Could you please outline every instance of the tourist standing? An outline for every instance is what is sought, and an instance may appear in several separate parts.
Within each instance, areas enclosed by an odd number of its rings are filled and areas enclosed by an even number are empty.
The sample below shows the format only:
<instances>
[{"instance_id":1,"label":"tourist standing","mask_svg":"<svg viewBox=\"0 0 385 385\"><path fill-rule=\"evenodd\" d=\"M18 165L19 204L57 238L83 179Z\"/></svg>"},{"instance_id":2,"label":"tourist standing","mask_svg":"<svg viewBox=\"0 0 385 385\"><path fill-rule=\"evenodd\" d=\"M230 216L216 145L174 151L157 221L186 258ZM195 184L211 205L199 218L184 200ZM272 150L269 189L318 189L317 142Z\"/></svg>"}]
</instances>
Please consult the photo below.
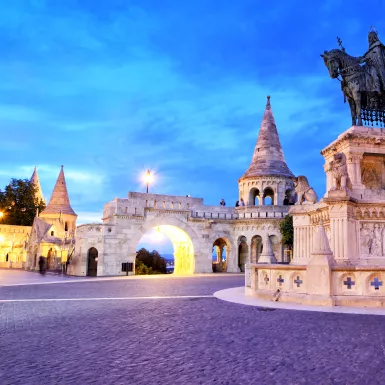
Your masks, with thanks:
<instances>
[{"instance_id":1,"label":"tourist standing","mask_svg":"<svg viewBox=\"0 0 385 385\"><path fill-rule=\"evenodd\" d=\"M221 199L220 204L221 206L225 206L226 204L224 200L225 199Z\"/></svg>"},{"instance_id":2,"label":"tourist standing","mask_svg":"<svg viewBox=\"0 0 385 385\"><path fill-rule=\"evenodd\" d=\"M241 198L240 205L241 206L245 206L245 204L243 198Z\"/></svg>"}]
</instances>

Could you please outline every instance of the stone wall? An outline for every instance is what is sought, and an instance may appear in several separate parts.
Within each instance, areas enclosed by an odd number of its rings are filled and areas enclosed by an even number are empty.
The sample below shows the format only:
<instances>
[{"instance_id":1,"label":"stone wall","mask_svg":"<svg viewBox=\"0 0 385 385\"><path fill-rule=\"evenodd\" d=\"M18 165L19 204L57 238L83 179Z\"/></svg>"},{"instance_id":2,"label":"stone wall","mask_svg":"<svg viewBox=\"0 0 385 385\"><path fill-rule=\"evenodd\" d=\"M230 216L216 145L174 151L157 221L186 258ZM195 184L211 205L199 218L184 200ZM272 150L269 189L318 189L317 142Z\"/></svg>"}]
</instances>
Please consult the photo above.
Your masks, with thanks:
<instances>
[{"instance_id":1,"label":"stone wall","mask_svg":"<svg viewBox=\"0 0 385 385\"><path fill-rule=\"evenodd\" d=\"M127 198L117 198L105 205L102 224L82 225L77 228L76 248L70 266L70 274L79 275L87 275L88 253L91 247L97 248L99 256L97 270L97 275L126 275L122 269L122 263L134 263L138 244L141 238L148 230L157 228L171 238L177 257L190 259L182 266L188 266L181 273L213 273L212 254L214 244L226 248L226 261L220 265L220 270L230 272L239 272L257 250L253 242L256 237L263 237L268 233L277 260L281 262L283 254L279 224L288 211L288 206L231 207L225 206L205 206L201 198L184 197L130 192ZM170 233L170 228L180 231L191 240L192 247L187 251L185 241L178 241L178 237ZM239 247L243 241L245 248L241 252Z\"/></svg>"},{"instance_id":2,"label":"stone wall","mask_svg":"<svg viewBox=\"0 0 385 385\"><path fill-rule=\"evenodd\" d=\"M24 226L2 225L0 223L0 267L7 268L22 268L26 260L26 255L25 246L27 241L28 241L31 230L31 226Z\"/></svg>"}]
</instances>

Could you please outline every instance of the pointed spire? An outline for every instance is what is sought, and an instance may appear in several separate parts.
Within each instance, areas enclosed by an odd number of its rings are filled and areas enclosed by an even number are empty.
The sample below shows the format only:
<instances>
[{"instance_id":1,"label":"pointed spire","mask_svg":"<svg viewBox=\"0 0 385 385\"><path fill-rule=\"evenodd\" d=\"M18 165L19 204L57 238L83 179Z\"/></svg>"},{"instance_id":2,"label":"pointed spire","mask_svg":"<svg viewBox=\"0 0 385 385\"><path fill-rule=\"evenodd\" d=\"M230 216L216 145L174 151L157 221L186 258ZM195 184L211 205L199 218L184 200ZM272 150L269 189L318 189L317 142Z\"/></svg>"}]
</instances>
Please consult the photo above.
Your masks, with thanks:
<instances>
[{"instance_id":1,"label":"pointed spire","mask_svg":"<svg viewBox=\"0 0 385 385\"><path fill-rule=\"evenodd\" d=\"M61 170L56 183L49 203L45 209L41 214L42 217L45 214L59 214L57 215L65 214L76 215L71 206L66 185L64 173L63 166L61 166Z\"/></svg>"},{"instance_id":2,"label":"pointed spire","mask_svg":"<svg viewBox=\"0 0 385 385\"><path fill-rule=\"evenodd\" d=\"M39 201L42 200L45 204L45 200L42 191L37 171L37 167L35 166L33 173L31 177L30 182L34 185L36 189L35 198L39 200Z\"/></svg>"},{"instance_id":3,"label":"pointed spire","mask_svg":"<svg viewBox=\"0 0 385 385\"><path fill-rule=\"evenodd\" d=\"M267 96L267 102L264 114L254 152L250 166L242 177L269 176L280 176L292 178L294 176L286 164L283 153L278 134L270 102L270 96Z\"/></svg>"}]
</instances>

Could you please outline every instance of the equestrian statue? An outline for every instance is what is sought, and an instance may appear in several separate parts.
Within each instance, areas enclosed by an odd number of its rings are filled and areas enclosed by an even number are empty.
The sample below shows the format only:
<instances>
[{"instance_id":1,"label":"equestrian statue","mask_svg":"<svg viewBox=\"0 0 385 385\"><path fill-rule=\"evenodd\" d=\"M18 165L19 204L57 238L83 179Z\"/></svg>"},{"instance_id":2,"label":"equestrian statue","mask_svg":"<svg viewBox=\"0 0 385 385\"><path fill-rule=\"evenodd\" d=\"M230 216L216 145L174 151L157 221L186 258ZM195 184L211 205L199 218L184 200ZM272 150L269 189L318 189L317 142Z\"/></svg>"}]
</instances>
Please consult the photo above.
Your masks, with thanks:
<instances>
[{"instance_id":1,"label":"equestrian statue","mask_svg":"<svg viewBox=\"0 0 385 385\"><path fill-rule=\"evenodd\" d=\"M329 51L325 51L321 56L329 71L331 78L336 78L341 81L341 86L344 97L344 102L348 101L350 107L352 120L352 125L362 126L363 122L368 125L375 125L385 126L385 47L379 39L377 31L372 27L368 35L369 47L368 51L362 56L358 57L354 57L346 53L340 38L337 38L339 45L342 49L334 49Z\"/></svg>"}]
</instances>

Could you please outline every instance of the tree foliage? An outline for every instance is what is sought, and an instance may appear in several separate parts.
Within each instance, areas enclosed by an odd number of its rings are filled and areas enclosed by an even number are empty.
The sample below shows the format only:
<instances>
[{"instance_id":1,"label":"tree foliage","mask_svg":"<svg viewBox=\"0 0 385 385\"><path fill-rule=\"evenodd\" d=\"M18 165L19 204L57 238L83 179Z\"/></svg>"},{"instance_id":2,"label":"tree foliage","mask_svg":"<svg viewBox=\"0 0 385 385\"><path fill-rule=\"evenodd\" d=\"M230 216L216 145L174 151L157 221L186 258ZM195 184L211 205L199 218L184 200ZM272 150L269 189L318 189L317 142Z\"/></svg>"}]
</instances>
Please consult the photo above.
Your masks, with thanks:
<instances>
[{"instance_id":1,"label":"tree foliage","mask_svg":"<svg viewBox=\"0 0 385 385\"><path fill-rule=\"evenodd\" d=\"M293 217L290 215L286 215L284 219L280 224L280 231L282 235L282 243L285 245L293 245L294 238Z\"/></svg>"},{"instance_id":2,"label":"tree foliage","mask_svg":"<svg viewBox=\"0 0 385 385\"><path fill-rule=\"evenodd\" d=\"M0 190L0 210L3 214L0 219L0 223L5 224L12 225L31 226L35 217L37 207L40 213L45 207L44 202L35 198L36 188L29 180L15 179L11 179L10 183L5 187L4 191Z\"/></svg>"},{"instance_id":3,"label":"tree foliage","mask_svg":"<svg viewBox=\"0 0 385 385\"><path fill-rule=\"evenodd\" d=\"M135 272L137 275L152 274L166 274L166 259L161 256L158 251L154 250L151 252L144 248L142 248L137 252L135 268Z\"/></svg>"}]
</instances>

